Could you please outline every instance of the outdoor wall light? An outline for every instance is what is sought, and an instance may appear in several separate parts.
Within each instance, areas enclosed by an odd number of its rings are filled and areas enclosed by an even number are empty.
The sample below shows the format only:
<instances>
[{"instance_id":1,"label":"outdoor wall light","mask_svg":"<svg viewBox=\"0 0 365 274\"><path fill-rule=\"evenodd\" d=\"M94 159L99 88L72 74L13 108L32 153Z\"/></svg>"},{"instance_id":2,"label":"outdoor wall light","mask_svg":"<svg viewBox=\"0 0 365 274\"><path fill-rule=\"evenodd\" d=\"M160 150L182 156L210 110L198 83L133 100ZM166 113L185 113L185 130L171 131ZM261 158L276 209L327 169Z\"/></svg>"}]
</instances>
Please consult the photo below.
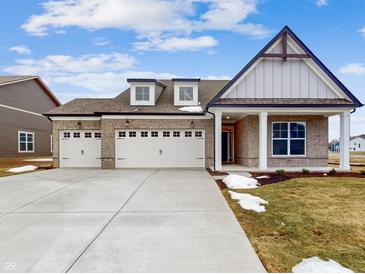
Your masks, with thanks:
<instances>
[{"instance_id":1,"label":"outdoor wall light","mask_svg":"<svg viewBox=\"0 0 365 274\"><path fill-rule=\"evenodd\" d=\"M195 126L195 124L193 120L192 119L190 125L193 129Z\"/></svg>"},{"instance_id":2,"label":"outdoor wall light","mask_svg":"<svg viewBox=\"0 0 365 274\"><path fill-rule=\"evenodd\" d=\"M127 118L125 125L128 127L130 126L130 122Z\"/></svg>"}]
</instances>

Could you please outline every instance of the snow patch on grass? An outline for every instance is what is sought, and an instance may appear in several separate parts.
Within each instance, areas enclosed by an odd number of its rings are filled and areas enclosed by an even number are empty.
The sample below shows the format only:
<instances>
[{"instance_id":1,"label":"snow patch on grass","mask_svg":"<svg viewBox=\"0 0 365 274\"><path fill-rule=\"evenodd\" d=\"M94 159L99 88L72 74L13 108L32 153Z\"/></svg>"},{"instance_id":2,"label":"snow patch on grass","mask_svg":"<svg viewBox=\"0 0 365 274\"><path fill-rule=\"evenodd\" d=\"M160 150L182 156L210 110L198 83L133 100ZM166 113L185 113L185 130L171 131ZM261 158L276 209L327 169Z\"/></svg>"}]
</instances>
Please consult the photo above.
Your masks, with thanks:
<instances>
[{"instance_id":1,"label":"snow patch on grass","mask_svg":"<svg viewBox=\"0 0 365 274\"><path fill-rule=\"evenodd\" d=\"M271 178L269 176L265 175L261 176L256 177L256 179L262 179Z\"/></svg>"},{"instance_id":2,"label":"snow patch on grass","mask_svg":"<svg viewBox=\"0 0 365 274\"><path fill-rule=\"evenodd\" d=\"M52 158L40 158L36 159L27 159L23 161L32 162L51 162L52 160Z\"/></svg>"},{"instance_id":3,"label":"snow patch on grass","mask_svg":"<svg viewBox=\"0 0 365 274\"><path fill-rule=\"evenodd\" d=\"M203 111L201 106L186 106L188 107L183 107L179 108L179 110L189 112L199 113Z\"/></svg>"},{"instance_id":4,"label":"snow patch on grass","mask_svg":"<svg viewBox=\"0 0 365 274\"><path fill-rule=\"evenodd\" d=\"M240 204L241 208L248 210L252 210L256 212L265 212L266 210L264 205L261 204L267 204L269 203L265 200L257 196L254 196L249 194L233 192L234 191L229 191L231 198L235 200L239 200L238 203Z\"/></svg>"},{"instance_id":5,"label":"snow patch on grass","mask_svg":"<svg viewBox=\"0 0 365 274\"><path fill-rule=\"evenodd\" d=\"M36 170L38 167L32 165L28 165L26 166L18 167L9 169L6 171L13 173L18 173L30 171Z\"/></svg>"},{"instance_id":6,"label":"snow patch on grass","mask_svg":"<svg viewBox=\"0 0 365 274\"><path fill-rule=\"evenodd\" d=\"M343 266L335 261L330 259L327 261L322 260L318 257L309 257L311 258L304 259L298 264L293 267L292 270L293 273L353 273L353 271Z\"/></svg>"},{"instance_id":7,"label":"snow patch on grass","mask_svg":"<svg viewBox=\"0 0 365 274\"><path fill-rule=\"evenodd\" d=\"M253 178L249 178L247 177L234 174L231 174L229 175L223 179L223 183L230 189L250 189L257 188L259 184L257 180Z\"/></svg>"}]
</instances>

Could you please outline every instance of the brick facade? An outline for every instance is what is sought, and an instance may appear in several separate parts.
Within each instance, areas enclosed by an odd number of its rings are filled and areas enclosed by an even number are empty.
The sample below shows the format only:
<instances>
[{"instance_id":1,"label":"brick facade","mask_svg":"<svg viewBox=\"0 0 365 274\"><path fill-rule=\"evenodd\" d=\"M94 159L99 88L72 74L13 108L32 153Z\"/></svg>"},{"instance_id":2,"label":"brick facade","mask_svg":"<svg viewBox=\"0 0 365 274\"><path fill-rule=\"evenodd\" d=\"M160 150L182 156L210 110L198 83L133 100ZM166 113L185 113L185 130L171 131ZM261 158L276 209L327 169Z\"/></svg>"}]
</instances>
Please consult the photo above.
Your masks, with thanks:
<instances>
[{"instance_id":1,"label":"brick facade","mask_svg":"<svg viewBox=\"0 0 365 274\"><path fill-rule=\"evenodd\" d=\"M326 167L328 160L327 144L328 138L328 118L321 116L284 116L268 116L268 167ZM122 119L103 119L99 121L53 121L53 158L55 167L59 167L59 130L76 129L82 130L85 129L101 130L102 138L101 150L102 168L107 169L115 168L115 131L119 129L187 129L189 128L204 129L206 141L205 147L206 161L206 167L212 166L214 162L214 119L196 119L192 120L184 119L153 119L149 120L145 119L129 120L130 124L126 127L126 120ZM306 131L307 136L306 141L306 157L276 157L272 156L272 132L271 127L273 121L305 121L307 126ZM244 166L251 167L258 167L259 143L259 120L257 115L249 115L236 122L234 126L235 131L234 135L235 153L235 162ZM193 120L195 125L190 125Z\"/></svg>"},{"instance_id":2,"label":"brick facade","mask_svg":"<svg viewBox=\"0 0 365 274\"><path fill-rule=\"evenodd\" d=\"M327 148L328 136L328 118L321 116L268 116L268 130L267 134L268 138L268 167L328 167L328 152ZM272 121L302 121L306 122L306 156L302 156L278 157L272 156ZM258 167L259 147L259 119L257 115L251 115L243 118L235 123L235 159L236 163L249 167Z\"/></svg>"},{"instance_id":3,"label":"brick facade","mask_svg":"<svg viewBox=\"0 0 365 274\"><path fill-rule=\"evenodd\" d=\"M214 133L213 120L201 119L196 119L192 120L188 119L165 119L147 120L145 119L129 120L130 124L127 128L125 119L103 119L100 121L53 121L53 140L54 162L54 167L59 167L59 130L72 129L101 129L102 138L101 149L101 165L103 169L111 169L115 168L115 131L119 129L187 129L192 128L205 130L205 138L206 140L205 147L206 167L213 165L214 159L214 142L213 144ZM192 121L195 123L192 125Z\"/></svg>"}]
</instances>

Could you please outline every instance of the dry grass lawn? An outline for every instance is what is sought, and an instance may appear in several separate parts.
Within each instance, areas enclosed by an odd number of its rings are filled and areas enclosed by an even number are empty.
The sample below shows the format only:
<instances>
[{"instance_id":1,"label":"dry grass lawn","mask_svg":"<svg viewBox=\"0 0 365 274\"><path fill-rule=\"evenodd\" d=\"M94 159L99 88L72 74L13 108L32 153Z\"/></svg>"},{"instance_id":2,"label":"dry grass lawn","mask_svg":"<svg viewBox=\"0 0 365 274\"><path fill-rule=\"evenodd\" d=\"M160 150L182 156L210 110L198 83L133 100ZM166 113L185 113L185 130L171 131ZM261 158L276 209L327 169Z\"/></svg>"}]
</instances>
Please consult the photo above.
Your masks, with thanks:
<instances>
[{"instance_id":1,"label":"dry grass lawn","mask_svg":"<svg viewBox=\"0 0 365 274\"><path fill-rule=\"evenodd\" d=\"M28 165L33 165L39 167L39 169L48 169L52 167L52 162L46 162L42 161L38 162L31 161L26 161L24 160L31 159L37 159L52 158L50 157L29 157L27 158L0 158L0 177L13 175L17 174L21 174L19 173L13 173L7 172L7 170L14 167L18 167ZM31 171L29 172L33 172L35 171Z\"/></svg>"},{"instance_id":2,"label":"dry grass lawn","mask_svg":"<svg viewBox=\"0 0 365 274\"><path fill-rule=\"evenodd\" d=\"M275 184L262 186L256 189L236 191L258 196L268 201L265 213L259 213L242 209L235 200L231 200L227 189L223 190L224 195L265 266L269 272L291 272L293 266L300 262L303 258L318 256L324 259L329 258L333 259L356 272L365 272L365 179L359 178L331 177L329 178L305 178L295 179Z\"/></svg>"}]
</instances>

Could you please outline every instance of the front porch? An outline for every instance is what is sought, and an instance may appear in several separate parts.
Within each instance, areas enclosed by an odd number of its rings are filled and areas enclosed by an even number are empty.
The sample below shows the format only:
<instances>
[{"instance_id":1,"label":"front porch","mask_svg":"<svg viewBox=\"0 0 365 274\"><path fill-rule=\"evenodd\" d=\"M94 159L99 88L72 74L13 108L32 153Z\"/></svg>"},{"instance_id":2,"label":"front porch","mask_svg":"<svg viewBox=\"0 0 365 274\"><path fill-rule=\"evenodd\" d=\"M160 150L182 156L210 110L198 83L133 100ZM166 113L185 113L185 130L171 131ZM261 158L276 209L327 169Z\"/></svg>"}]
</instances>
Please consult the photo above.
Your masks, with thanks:
<instances>
[{"instance_id":1,"label":"front porch","mask_svg":"<svg viewBox=\"0 0 365 274\"><path fill-rule=\"evenodd\" d=\"M290 109L278 108L268 108L260 110L251 108L232 108L214 108L215 124L214 128L215 142L214 170L218 171L237 172L241 171L248 172L274 172L279 169L295 172L301 171L305 168L313 172L328 172L330 168L328 166L328 117L335 115L340 115L341 152L339 171L350 171L349 154L350 120L350 113L348 109L341 111L328 108L301 108Z\"/></svg>"}]
</instances>

